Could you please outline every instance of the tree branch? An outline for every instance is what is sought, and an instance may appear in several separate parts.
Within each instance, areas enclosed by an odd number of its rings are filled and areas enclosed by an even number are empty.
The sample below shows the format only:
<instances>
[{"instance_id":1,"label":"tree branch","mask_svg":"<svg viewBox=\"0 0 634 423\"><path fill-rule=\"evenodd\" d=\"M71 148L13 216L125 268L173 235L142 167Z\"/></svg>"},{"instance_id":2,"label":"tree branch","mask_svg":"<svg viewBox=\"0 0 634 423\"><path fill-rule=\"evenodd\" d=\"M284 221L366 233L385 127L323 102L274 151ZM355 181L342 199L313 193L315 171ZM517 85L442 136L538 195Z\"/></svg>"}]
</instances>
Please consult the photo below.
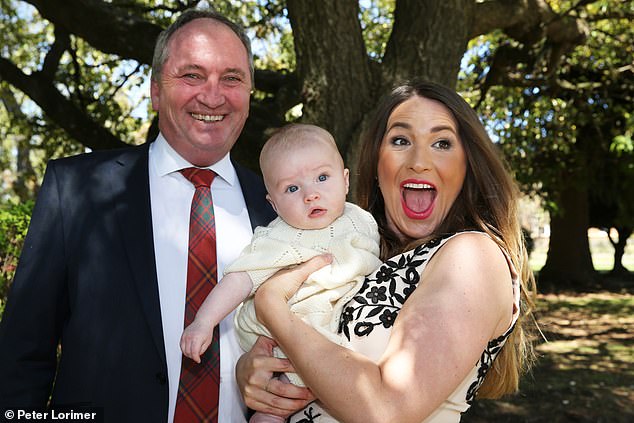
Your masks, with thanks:
<instances>
[{"instance_id":1,"label":"tree branch","mask_svg":"<svg viewBox=\"0 0 634 423\"><path fill-rule=\"evenodd\" d=\"M50 80L41 72L36 72L29 76L25 74L11 62L0 56L0 77L26 94L58 125L79 142L93 149L110 149L125 146L126 144L95 122L86 114L78 108L58 91Z\"/></svg>"},{"instance_id":2,"label":"tree branch","mask_svg":"<svg viewBox=\"0 0 634 423\"><path fill-rule=\"evenodd\" d=\"M545 21L544 17L549 18L554 14L543 0L491 0L482 2L476 3L473 23L470 34L470 38L474 38L480 35L484 35L497 29L506 29L524 36L531 31L539 27L541 23Z\"/></svg>"},{"instance_id":3,"label":"tree branch","mask_svg":"<svg viewBox=\"0 0 634 423\"><path fill-rule=\"evenodd\" d=\"M93 0L23 0L36 7L40 14L56 26L61 28L84 39L94 47L104 53L115 54L123 58L136 60L141 63L150 64L152 59L153 50L155 41L162 29L161 27L146 20L133 15L128 12L124 13L109 2Z\"/></svg>"},{"instance_id":4,"label":"tree branch","mask_svg":"<svg viewBox=\"0 0 634 423\"><path fill-rule=\"evenodd\" d=\"M60 60L65 51L67 51L70 47L70 37L68 32L56 28L55 33L55 40L45 57L44 60L41 71L43 77L47 78L51 81L54 79Z\"/></svg>"},{"instance_id":5,"label":"tree branch","mask_svg":"<svg viewBox=\"0 0 634 423\"><path fill-rule=\"evenodd\" d=\"M481 86L481 102L490 86L497 85L515 85L513 74L517 73L518 65L523 64L526 69L524 73L532 75L529 83L543 79L552 81L553 85L557 87L556 72L562 59L578 45L584 42L589 32L586 20L567 14L557 15L544 0L493 0L477 4L472 35L480 35L498 28L520 43L519 46L501 45L496 52L488 73ZM588 0L583 0L578 6Z\"/></svg>"}]
</instances>

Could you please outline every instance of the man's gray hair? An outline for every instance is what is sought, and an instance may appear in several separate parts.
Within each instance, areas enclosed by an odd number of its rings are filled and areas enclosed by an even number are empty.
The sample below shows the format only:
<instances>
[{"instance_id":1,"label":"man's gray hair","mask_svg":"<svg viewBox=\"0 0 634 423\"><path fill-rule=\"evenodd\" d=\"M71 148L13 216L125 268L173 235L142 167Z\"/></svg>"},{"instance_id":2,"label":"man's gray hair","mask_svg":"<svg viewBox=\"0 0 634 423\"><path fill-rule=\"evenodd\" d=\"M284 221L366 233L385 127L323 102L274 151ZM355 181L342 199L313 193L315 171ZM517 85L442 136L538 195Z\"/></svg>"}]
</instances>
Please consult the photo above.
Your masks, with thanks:
<instances>
[{"instance_id":1,"label":"man's gray hair","mask_svg":"<svg viewBox=\"0 0 634 423\"><path fill-rule=\"evenodd\" d=\"M254 71L253 58L250 40L242 27L219 13L212 9L205 9L193 8L186 10L169 26L159 34L155 46L152 64L152 80L156 81L160 81L163 66L169 55L168 43L172 36L181 28L188 23L196 19L211 19L223 24L230 28L240 40L246 49L248 58L249 68L252 86L254 82Z\"/></svg>"}]
</instances>

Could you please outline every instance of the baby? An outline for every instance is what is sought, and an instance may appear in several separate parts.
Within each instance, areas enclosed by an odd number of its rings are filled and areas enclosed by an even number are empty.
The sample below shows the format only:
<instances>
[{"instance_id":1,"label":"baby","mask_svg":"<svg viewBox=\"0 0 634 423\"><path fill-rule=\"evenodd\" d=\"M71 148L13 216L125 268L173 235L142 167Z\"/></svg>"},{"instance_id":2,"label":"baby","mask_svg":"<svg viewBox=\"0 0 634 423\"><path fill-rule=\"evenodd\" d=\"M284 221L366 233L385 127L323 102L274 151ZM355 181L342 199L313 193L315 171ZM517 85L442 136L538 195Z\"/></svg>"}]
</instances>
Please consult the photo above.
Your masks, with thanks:
<instances>
[{"instance_id":1,"label":"baby","mask_svg":"<svg viewBox=\"0 0 634 423\"><path fill-rule=\"evenodd\" d=\"M185 330L181 339L181 349L186 356L200 363L200 355L209 347L214 326L244 300L237 313L235 323L241 347L246 351L250 350L259 335L271 335L257 320L253 300L254 291L278 270L304 262L317 255L329 253L333 256L333 263L312 274L289 302L292 310L334 342L344 346L343 338L336 334L342 309L363 284L364 276L375 270L382 263L379 259L379 236L376 223L371 215L357 206L346 202L349 184L349 175L330 132L314 125L290 124L277 131L266 143L260 155L260 164L267 190L267 198L279 216L266 227L256 228L250 245L245 248L240 257L225 270L225 274L200 307L195 319ZM255 413L250 422L284 421L278 417ZM292 383L303 386L301 379L294 373L287 375ZM283 358L281 351L277 350L276 355Z\"/></svg>"}]
</instances>

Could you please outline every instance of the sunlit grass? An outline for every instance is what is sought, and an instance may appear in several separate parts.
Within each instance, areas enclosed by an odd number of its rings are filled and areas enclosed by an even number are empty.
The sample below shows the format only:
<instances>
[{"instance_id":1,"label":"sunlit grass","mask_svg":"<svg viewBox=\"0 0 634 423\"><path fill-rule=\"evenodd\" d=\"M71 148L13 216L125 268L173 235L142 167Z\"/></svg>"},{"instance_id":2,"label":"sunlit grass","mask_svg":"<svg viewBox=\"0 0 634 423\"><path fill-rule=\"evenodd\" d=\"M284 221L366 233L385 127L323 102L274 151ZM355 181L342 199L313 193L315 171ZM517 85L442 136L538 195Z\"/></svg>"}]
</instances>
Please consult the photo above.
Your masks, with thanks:
<instances>
[{"instance_id":1,"label":"sunlit grass","mask_svg":"<svg viewBox=\"0 0 634 423\"><path fill-rule=\"evenodd\" d=\"M634 319L634 297L627 295L620 295L596 293L590 294L581 294L577 296L567 295L559 295L553 294L540 296L538 303L538 308L543 311L556 312L583 311L586 316L602 316L609 317L611 321L617 317ZM611 316L604 316L607 314Z\"/></svg>"},{"instance_id":2,"label":"sunlit grass","mask_svg":"<svg viewBox=\"0 0 634 423\"><path fill-rule=\"evenodd\" d=\"M626 423L633 421L634 387L634 298L630 292L603 292L546 294L538 295L536 317L547 340L539 342L536 348L538 359L533 371L522 378L519 394L496 400L478 400L460 422L466 423L505 422L557 423L595 423L599 422Z\"/></svg>"},{"instance_id":3,"label":"sunlit grass","mask_svg":"<svg viewBox=\"0 0 634 423\"><path fill-rule=\"evenodd\" d=\"M564 370L585 368L600 371L618 371L634 376L634 349L632 349L634 328L634 297L629 294L623 294L602 292L572 295L556 294L540 295L537 304L537 316L542 330L546 336L546 341L540 343L537 348L538 352L549 357L555 367Z\"/></svg>"}]
</instances>

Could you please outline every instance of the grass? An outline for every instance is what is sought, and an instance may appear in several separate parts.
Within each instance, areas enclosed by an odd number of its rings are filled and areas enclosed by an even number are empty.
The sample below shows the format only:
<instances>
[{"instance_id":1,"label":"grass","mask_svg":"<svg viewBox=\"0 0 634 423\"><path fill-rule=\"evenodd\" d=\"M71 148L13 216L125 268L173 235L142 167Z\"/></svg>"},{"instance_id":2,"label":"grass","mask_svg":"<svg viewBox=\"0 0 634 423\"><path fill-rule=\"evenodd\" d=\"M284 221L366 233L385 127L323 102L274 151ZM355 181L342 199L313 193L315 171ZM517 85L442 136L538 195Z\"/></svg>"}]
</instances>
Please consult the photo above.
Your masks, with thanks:
<instances>
[{"instance_id":1,"label":"grass","mask_svg":"<svg viewBox=\"0 0 634 423\"><path fill-rule=\"evenodd\" d=\"M519 394L498 400L478 400L461 421L465 423L498 422L598 422L634 422L634 300L631 282L624 282L619 292L576 293L539 295L537 317L547 341L542 341L537 345L538 363L530 374L524 377Z\"/></svg>"}]
</instances>

